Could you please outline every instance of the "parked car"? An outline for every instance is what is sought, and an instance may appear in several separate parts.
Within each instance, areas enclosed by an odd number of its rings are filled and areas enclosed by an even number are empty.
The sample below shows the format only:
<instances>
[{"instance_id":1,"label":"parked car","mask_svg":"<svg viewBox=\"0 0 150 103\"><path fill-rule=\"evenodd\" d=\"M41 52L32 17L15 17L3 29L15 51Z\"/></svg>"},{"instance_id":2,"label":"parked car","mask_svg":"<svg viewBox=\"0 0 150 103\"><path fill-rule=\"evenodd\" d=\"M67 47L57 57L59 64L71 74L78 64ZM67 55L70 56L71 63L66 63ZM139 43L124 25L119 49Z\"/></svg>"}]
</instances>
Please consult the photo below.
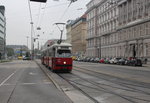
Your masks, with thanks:
<instances>
[{"instance_id":1,"label":"parked car","mask_svg":"<svg viewBox=\"0 0 150 103\"><path fill-rule=\"evenodd\" d=\"M104 63L104 60L106 59L102 58L101 58L99 62L102 63Z\"/></svg>"},{"instance_id":2,"label":"parked car","mask_svg":"<svg viewBox=\"0 0 150 103\"><path fill-rule=\"evenodd\" d=\"M22 60L23 58L23 56L18 56L18 58L17 56L18 60Z\"/></svg>"},{"instance_id":3,"label":"parked car","mask_svg":"<svg viewBox=\"0 0 150 103\"><path fill-rule=\"evenodd\" d=\"M83 58L82 57L78 57L77 61L81 62L82 60L83 62Z\"/></svg>"},{"instance_id":4,"label":"parked car","mask_svg":"<svg viewBox=\"0 0 150 103\"><path fill-rule=\"evenodd\" d=\"M31 60L31 57L27 56L23 57L23 60Z\"/></svg>"},{"instance_id":5,"label":"parked car","mask_svg":"<svg viewBox=\"0 0 150 103\"><path fill-rule=\"evenodd\" d=\"M110 58L106 58L104 61L105 64L109 64L110 62Z\"/></svg>"},{"instance_id":6,"label":"parked car","mask_svg":"<svg viewBox=\"0 0 150 103\"><path fill-rule=\"evenodd\" d=\"M142 66L142 60L140 59L135 58L131 59L130 61L130 59L126 61L126 63L124 64L131 66Z\"/></svg>"},{"instance_id":7,"label":"parked car","mask_svg":"<svg viewBox=\"0 0 150 103\"><path fill-rule=\"evenodd\" d=\"M121 58L118 62L117 64L121 65L125 65L125 64L127 60L128 59Z\"/></svg>"},{"instance_id":8,"label":"parked car","mask_svg":"<svg viewBox=\"0 0 150 103\"><path fill-rule=\"evenodd\" d=\"M121 58L113 58L109 60L110 64L118 64L118 63Z\"/></svg>"},{"instance_id":9,"label":"parked car","mask_svg":"<svg viewBox=\"0 0 150 103\"><path fill-rule=\"evenodd\" d=\"M92 58L88 57L87 57L85 61L88 62L90 62L90 59Z\"/></svg>"},{"instance_id":10,"label":"parked car","mask_svg":"<svg viewBox=\"0 0 150 103\"><path fill-rule=\"evenodd\" d=\"M109 60L110 64L114 64L114 58L113 58Z\"/></svg>"},{"instance_id":11,"label":"parked car","mask_svg":"<svg viewBox=\"0 0 150 103\"><path fill-rule=\"evenodd\" d=\"M72 58L72 60L76 60L78 58L75 56L71 56Z\"/></svg>"},{"instance_id":12,"label":"parked car","mask_svg":"<svg viewBox=\"0 0 150 103\"><path fill-rule=\"evenodd\" d=\"M94 61L96 63L98 63L100 60L100 58L95 58Z\"/></svg>"},{"instance_id":13,"label":"parked car","mask_svg":"<svg viewBox=\"0 0 150 103\"><path fill-rule=\"evenodd\" d=\"M115 58L114 60L114 64L118 64L118 63L121 58Z\"/></svg>"},{"instance_id":14,"label":"parked car","mask_svg":"<svg viewBox=\"0 0 150 103\"><path fill-rule=\"evenodd\" d=\"M90 58L90 62L94 62L94 58L95 60L94 56L93 58Z\"/></svg>"}]
</instances>

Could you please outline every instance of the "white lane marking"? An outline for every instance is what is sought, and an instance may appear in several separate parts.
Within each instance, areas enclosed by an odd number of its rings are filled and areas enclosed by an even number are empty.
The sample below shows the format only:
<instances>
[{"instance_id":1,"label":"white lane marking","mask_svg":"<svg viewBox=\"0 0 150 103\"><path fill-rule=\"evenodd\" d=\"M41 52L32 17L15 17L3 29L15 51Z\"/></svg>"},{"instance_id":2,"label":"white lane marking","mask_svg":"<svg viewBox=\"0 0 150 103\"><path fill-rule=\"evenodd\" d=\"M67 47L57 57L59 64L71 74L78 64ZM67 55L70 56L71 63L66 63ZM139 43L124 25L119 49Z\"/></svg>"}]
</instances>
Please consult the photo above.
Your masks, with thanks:
<instances>
[{"instance_id":1,"label":"white lane marking","mask_svg":"<svg viewBox=\"0 0 150 103\"><path fill-rule=\"evenodd\" d=\"M29 85L42 84L51 84L51 82L45 82L43 83L23 83L20 85Z\"/></svg>"},{"instance_id":2,"label":"white lane marking","mask_svg":"<svg viewBox=\"0 0 150 103\"><path fill-rule=\"evenodd\" d=\"M11 86L16 84L12 84L6 83L7 84L3 84L3 86Z\"/></svg>"},{"instance_id":3,"label":"white lane marking","mask_svg":"<svg viewBox=\"0 0 150 103\"><path fill-rule=\"evenodd\" d=\"M37 75L37 73L30 72L29 74L32 75Z\"/></svg>"},{"instance_id":4,"label":"white lane marking","mask_svg":"<svg viewBox=\"0 0 150 103\"><path fill-rule=\"evenodd\" d=\"M36 84L38 83L23 83L20 85L31 85Z\"/></svg>"},{"instance_id":5,"label":"white lane marking","mask_svg":"<svg viewBox=\"0 0 150 103\"><path fill-rule=\"evenodd\" d=\"M16 69L16 71L7 77L0 85L0 87L8 80L18 71Z\"/></svg>"},{"instance_id":6,"label":"white lane marking","mask_svg":"<svg viewBox=\"0 0 150 103\"><path fill-rule=\"evenodd\" d=\"M22 83L17 85L31 85L44 84L51 84L51 82L46 82L42 83ZM3 86L11 86L16 84L11 84L7 83L5 84L4 82Z\"/></svg>"}]
</instances>

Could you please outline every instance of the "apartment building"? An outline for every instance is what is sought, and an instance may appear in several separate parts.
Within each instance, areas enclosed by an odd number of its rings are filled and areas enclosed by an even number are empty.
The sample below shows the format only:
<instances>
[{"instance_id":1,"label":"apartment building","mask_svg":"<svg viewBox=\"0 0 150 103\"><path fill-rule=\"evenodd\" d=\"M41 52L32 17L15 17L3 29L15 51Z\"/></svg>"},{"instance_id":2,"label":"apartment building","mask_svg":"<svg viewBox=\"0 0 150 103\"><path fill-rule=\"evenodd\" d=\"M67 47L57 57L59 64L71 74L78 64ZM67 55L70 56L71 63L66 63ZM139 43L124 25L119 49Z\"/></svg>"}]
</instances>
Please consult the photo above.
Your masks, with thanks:
<instances>
[{"instance_id":1,"label":"apartment building","mask_svg":"<svg viewBox=\"0 0 150 103\"><path fill-rule=\"evenodd\" d=\"M118 31L118 35L119 41L117 41L123 44L120 47L120 51L122 51L120 55L120 56L131 57L148 58L150 58L150 0L122 0L119 2L118 3L119 14L118 19L119 24Z\"/></svg>"},{"instance_id":2,"label":"apartment building","mask_svg":"<svg viewBox=\"0 0 150 103\"><path fill-rule=\"evenodd\" d=\"M3 58L4 58L5 54L5 48L6 42L5 44L6 32L6 24L5 11L5 7L4 6L0 6L0 59Z\"/></svg>"},{"instance_id":3,"label":"apartment building","mask_svg":"<svg viewBox=\"0 0 150 103\"><path fill-rule=\"evenodd\" d=\"M72 51L73 54L79 56L83 56L85 54L86 50L86 44L87 44L86 40L87 30L86 19L86 15L84 15L79 18L75 20L74 21L71 25L71 32L70 30L71 36Z\"/></svg>"},{"instance_id":4,"label":"apartment building","mask_svg":"<svg viewBox=\"0 0 150 103\"><path fill-rule=\"evenodd\" d=\"M99 0L101 2L94 2L98 0L92 0L87 5L88 10L87 11L88 34L87 39L88 44L87 49L87 56L96 57L132 57L145 58L149 58L150 56L150 1L148 0Z\"/></svg>"},{"instance_id":5,"label":"apartment building","mask_svg":"<svg viewBox=\"0 0 150 103\"><path fill-rule=\"evenodd\" d=\"M87 56L94 57L109 57L116 56L117 54L115 48L114 49L115 43L113 46L113 42L115 42L117 38L117 30L116 30L118 26L118 12L117 1L111 0L93 0L87 4L87 9L88 7L87 13L87 17L88 33L87 40L88 44L87 49Z\"/></svg>"},{"instance_id":6,"label":"apartment building","mask_svg":"<svg viewBox=\"0 0 150 103\"><path fill-rule=\"evenodd\" d=\"M71 31L71 26L74 21L72 20L68 20L67 22L66 29L67 33L66 34L66 41L64 42L69 43L71 44L72 40Z\"/></svg>"}]
</instances>

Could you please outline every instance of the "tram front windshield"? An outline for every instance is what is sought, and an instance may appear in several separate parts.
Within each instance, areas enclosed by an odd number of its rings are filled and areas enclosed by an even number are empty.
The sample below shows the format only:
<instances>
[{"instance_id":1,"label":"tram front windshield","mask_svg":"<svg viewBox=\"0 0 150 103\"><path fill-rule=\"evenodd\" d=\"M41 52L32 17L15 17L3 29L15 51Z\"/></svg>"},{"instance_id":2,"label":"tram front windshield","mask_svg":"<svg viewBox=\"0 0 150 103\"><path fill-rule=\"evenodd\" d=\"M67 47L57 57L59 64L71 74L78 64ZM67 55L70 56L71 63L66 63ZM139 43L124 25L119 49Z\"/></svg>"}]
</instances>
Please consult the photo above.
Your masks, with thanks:
<instances>
[{"instance_id":1,"label":"tram front windshield","mask_svg":"<svg viewBox=\"0 0 150 103\"><path fill-rule=\"evenodd\" d=\"M71 51L69 50L58 50L57 53L57 57L71 57Z\"/></svg>"}]
</instances>

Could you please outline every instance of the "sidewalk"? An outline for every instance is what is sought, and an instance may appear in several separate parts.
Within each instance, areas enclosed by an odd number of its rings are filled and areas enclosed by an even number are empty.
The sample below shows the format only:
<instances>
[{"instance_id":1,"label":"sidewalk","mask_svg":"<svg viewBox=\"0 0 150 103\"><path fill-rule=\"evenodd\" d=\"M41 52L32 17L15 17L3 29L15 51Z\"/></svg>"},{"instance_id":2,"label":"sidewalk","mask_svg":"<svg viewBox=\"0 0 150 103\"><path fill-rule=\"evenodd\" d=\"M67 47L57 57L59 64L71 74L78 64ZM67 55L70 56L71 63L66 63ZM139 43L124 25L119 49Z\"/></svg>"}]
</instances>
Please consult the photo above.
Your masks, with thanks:
<instances>
[{"instance_id":1,"label":"sidewalk","mask_svg":"<svg viewBox=\"0 0 150 103\"><path fill-rule=\"evenodd\" d=\"M150 62L147 62L147 64L143 64L143 66L150 68Z\"/></svg>"},{"instance_id":2,"label":"sidewalk","mask_svg":"<svg viewBox=\"0 0 150 103\"><path fill-rule=\"evenodd\" d=\"M0 63L9 62L12 60L0 60Z\"/></svg>"}]
</instances>

